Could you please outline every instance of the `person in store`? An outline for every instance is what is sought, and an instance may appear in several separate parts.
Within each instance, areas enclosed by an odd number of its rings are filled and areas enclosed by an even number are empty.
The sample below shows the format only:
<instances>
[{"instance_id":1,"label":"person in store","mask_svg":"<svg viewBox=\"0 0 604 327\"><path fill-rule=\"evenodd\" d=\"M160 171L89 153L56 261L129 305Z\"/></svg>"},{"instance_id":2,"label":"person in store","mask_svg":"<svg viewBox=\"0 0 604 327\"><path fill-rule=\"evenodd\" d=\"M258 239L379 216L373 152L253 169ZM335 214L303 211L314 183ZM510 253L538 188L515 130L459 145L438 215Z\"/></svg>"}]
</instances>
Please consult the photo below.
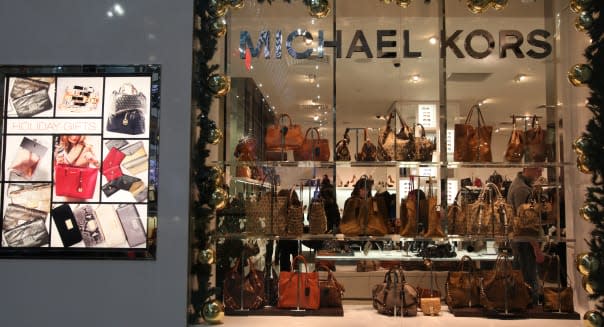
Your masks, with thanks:
<instances>
[{"instance_id":1,"label":"person in store","mask_svg":"<svg viewBox=\"0 0 604 327\"><path fill-rule=\"evenodd\" d=\"M323 177L320 186L320 197L323 203L325 212L327 219L327 233L337 232L340 222L340 213L338 205L337 205L335 188L327 175L323 175Z\"/></svg>"},{"instance_id":2,"label":"person in store","mask_svg":"<svg viewBox=\"0 0 604 327\"><path fill-rule=\"evenodd\" d=\"M544 256L537 240L530 240L532 241L512 242L511 246L514 258L512 263L514 268L522 271L525 282L532 287L533 294L533 304L538 304L538 298L537 264L543 262ZM538 167L525 167L516 177L510 186L508 193L507 201L513 206L515 216L520 206L530 200L534 182L542 175L542 168Z\"/></svg>"}]
</instances>

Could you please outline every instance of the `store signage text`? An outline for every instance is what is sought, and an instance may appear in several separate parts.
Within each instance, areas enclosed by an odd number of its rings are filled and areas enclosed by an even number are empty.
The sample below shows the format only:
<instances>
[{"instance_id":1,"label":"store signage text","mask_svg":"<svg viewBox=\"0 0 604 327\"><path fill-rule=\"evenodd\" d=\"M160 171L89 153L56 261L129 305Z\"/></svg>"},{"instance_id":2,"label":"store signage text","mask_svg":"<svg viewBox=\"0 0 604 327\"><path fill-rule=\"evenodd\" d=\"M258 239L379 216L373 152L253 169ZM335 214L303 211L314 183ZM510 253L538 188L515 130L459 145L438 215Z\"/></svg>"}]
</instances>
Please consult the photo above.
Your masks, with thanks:
<instances>
[{"instance_id":1,"label":"store signage text","mask_svg":"<svg viewBox=\"0 0 604 327\"><path fill-rule=\"evenodd\" d=\"M519 30L499 30L498 37L497 53L499 58L506 58L510 52L517 58L523 58L527 56L534 59L542 59L550 55L552 51L552 45L547 41L551 33L542 29L536 29L526 33L526 47L524 35ZM495 50L495 38L491 32L483 29L475 29L464 35L464 30L456 30L450 34L441 32L440 58L444 58L448 48L456 58L464 58L468 56L475 59L482 59L492 54ZM303 59L308 58L316 51L316 55L321 59L324 55L324 48L329 47L335 48L336 58L342 58L343 39L341 30L336 31L335 40L325 40L323 30L317 32L318 44L316 48L309 47L303 50L295 49L293 45L295 38L314 41L314 36L308 31L301 29L297 29L287 35L285 48L288 54L295 59ZM397 29L376 30L375 58L417 58L422 57L422 52L413 48L410 39L410 30L402 30L403 53L400 55L391 49L397 47ZM241 60L245 58L246 49L248 49L252 57L259 57L261 52L265 59L271 59L271 33L267 29L260 32L255 48L249 31L241 31L239 48ZM362 30L356 30L347 48L346 58L351 58L355 52L364 53L367 58L374 58L374 53ZM276 59L282 59L283 41L283 34L280 29L274 32L274 55ZM475 49L475 43L480 44L479 49ZM461 43L459 39L463 39L463 46Z\"/></svg>"}]
</instances>

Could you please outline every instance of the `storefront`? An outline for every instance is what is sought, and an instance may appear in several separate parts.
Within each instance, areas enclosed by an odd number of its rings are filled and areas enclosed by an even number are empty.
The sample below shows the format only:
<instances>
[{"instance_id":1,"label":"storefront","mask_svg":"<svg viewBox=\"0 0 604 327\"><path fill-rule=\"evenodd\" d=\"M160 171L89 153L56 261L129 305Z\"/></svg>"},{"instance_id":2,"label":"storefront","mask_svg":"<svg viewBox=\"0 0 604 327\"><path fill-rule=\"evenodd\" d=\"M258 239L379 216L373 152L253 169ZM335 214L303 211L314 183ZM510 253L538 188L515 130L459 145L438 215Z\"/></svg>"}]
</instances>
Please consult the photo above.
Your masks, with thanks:
<instances>
[{"instance_id":1,"label":"storefront","mask_svg":"<svg viewBox=\"0 0 604 327\"><path fill-rule=\"evenodd\" d=\"M5 240L10 228L3 228L2 258L3 301L3 319L12 326L51 324L86 326L128 325L171 326L213 322L256 324L273 315L293 316L301 325L308 316L353 317L359 321L387 318L371 306L373 285L380 284L389 268L401 266L410 285L439 290L442 315L430 318L456 322L446 305L452 302L445 284L449 271L457 271L462 257L467 254L482 271L496 268L497 253L514 254L510 240L553 242L562 258L562 276L572 288L573 308L555 316L538 303L514 317L576 321L593 307L584 288L598 289L595 267L586 286L575 266L576 255L589 252L591 225L583 209L591 175L578 171L572 146L592 115L585 105L590 92L585 68L572 73L579 87L569 84L569 68L587 61L582 54L591 41L585 31L578 31L568 1L376 1L356 0L308 1L126 1L122 3L82 3L67 0L58 2L8 3L1 6L5 48L0 56L4 80L2 147L2 217L6 217L17 140L34 135L47 137L49 172L59 152L54 135L73 134L69 128L33 133L30 127L54 119L66 123L97 122L95 130L75 129L95 142L102 159L112 158L108 141L140 142L149 160L145 169L119 166L141 180L116 198L103 187L112 180L100 161L97 184L87 199L62 201L56 173L42 178L53 190L46 219L50 240L40 249ZM310 270L322 263L329 265L344 288L344 307L299 310L300 295L292 306L281 301L277 284L297 254L304 255ZM55 209L68 204L73 208L134 207L146 234L126 234L125 242L108 244L110 233L97 240L63 238ZM110 91L127 82L136 86L150 103L143 112L148 120L140 132L111 131ZM96 114L61 117L58 102L66 82L99 83L103 103ZM506 194L518 171L539 170L534 195L539 220L531 226L519 222ZM42 76L57 84L49 93L52 110L21 115L13 88L21 79ZM261 299L252 305L233 291L254 266L264 289L251 288ZM456 311L456 316L487 320L506 311L500 308L487 314L481 309ZM594 11L590 1L572 1L571 6ZM597 165L588 162L583 170L598 171ZM587 141L586 154L599 143ZM589 27L590 20L583 15L579 23ZM536 225L537 234L521 234ZM427 314L418 307L417 320ZM461 134L478 129L478 136ZM233 267L244 265L243 274Z\"/></svg>"}]
</instances>

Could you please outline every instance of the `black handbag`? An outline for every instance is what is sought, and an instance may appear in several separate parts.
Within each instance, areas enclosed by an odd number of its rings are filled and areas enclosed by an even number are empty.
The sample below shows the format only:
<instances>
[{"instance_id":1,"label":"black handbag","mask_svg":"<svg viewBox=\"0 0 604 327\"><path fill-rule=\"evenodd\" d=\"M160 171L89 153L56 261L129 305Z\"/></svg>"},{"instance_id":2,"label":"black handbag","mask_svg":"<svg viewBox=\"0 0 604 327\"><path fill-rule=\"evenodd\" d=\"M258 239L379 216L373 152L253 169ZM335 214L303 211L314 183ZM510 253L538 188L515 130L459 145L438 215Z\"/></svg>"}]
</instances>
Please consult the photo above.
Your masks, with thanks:
<instances>
[{"instance_id":1,"label":"black handbag","mask_svg":"<svg viewBox=\"0 0 604 327\"><path fill-rule=\"evenodd\" d=\"M27 78L15 78L10 94L12 105L19 117L31 117L37 114L52 108L52 104L48 92L50 84L46 82Z\"/></svg>"},{"instance_id":2,"label":"black handbag","mask_svg":"<svg viewBox=\"0 0 604 327\"><path fill-rule=\"evenodd\" d=\"M143 134L145 131L145 118L146 98L144 94L140 92L130 83L126 83L121 86L119 90L113 92L113 111L107 120L107 131L125 134L134 135Z\"/></svg>"}]
</instances>

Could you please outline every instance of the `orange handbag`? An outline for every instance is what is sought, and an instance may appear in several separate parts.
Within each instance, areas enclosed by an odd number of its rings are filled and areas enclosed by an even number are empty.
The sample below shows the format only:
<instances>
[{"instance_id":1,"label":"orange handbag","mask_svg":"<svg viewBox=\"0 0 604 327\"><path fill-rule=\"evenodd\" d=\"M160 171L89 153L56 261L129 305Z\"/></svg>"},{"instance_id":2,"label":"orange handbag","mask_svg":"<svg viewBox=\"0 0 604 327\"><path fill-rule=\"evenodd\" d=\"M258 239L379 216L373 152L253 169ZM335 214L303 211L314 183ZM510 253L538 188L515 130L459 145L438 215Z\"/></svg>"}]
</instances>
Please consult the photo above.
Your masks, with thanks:
<instances>
[{"instance_id":1,"label":"orange handbag","mask_svg":"<svg viewBox=\"0 0 604 327\"><path fill-rule=\"evenodd\" d=\"M307 129L304 139L300 147L294 150L294 160L299 161L329 161L330 155L329 143L327 139L321 139L319 132L317 128L312 127ZM312 130L315 131L317 136L316 138L312 137ZM309 139L309 132L311 136Z\"/></svg>"},{"instance_id":2,"label":"orange handbag","mask_svg":"<svg viewBox=\"0 0 604 327\"><path fill-rule=\"evenodd\" d=\"M266 150L273 151L284 149L285 150L294 150L300 147L304 139L302 132L301 126L299 125L292 124L291 117L287 114L282 114L277 122L266 129L265 140ZM288 118L289 124L287 125L282 125L281 122L284 118Z\"/></svg>"},{"instance_id":3,"label":"orange handbag","mask_svg":"<svg viewBox=\"0 0 604 327\"><path fill-rule=\"evenodd\" d=\"M278 308L318 309L320 305L320 299L319 276L318 272L308 272L306 259L303 256L299 255L293 259L292 268L296 266L298 260L303 261L305 272L290 270L292 271L282 271L279 276L279 289Z\"/></svg>"}]
</instances>

